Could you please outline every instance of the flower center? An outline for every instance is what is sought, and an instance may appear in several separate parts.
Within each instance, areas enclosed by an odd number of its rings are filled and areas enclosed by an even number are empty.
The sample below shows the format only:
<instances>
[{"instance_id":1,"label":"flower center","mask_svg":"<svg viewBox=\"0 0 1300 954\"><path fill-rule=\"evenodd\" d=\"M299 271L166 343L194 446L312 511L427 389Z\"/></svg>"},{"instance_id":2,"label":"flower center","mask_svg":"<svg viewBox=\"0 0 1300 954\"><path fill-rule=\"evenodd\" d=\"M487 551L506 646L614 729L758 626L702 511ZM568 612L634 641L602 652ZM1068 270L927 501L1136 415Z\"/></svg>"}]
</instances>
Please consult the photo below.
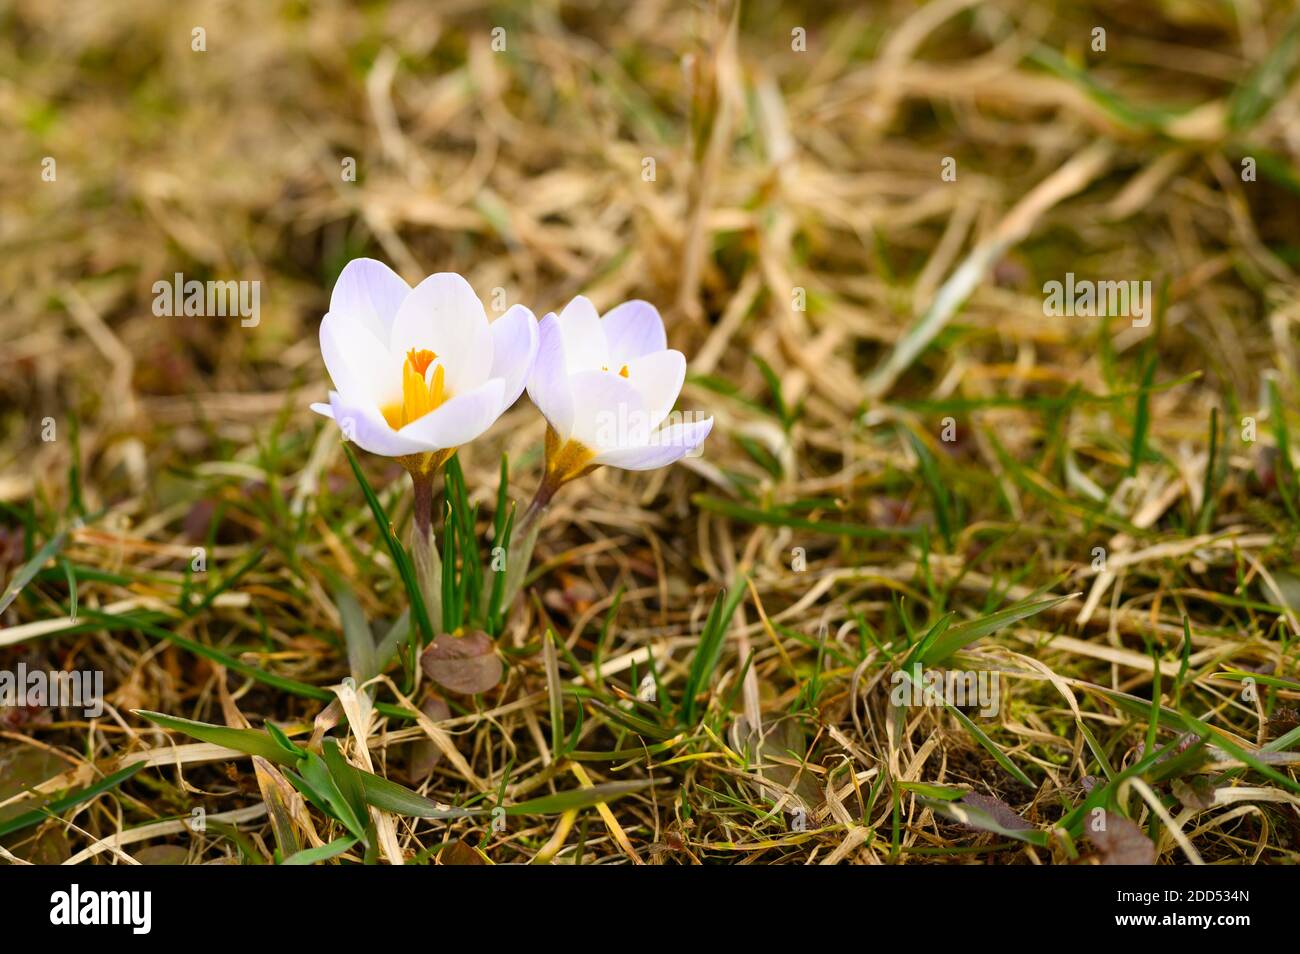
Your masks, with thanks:
<instances>
[{"instance_id":1,"label":"flower center","mask_svg":"<svg viewBox=\"0 0 1300 954\"><path fill-rule=\"evenodd\" d=\"M619 371L619 375L625 378L629 378L629 371L628 367L625 363ZM602 371L608 372L610 369L607 365L602 367Z\"/></svg>"},{"instance_id":2,"label":"flower center","mask_svg":"<svg viewBox=\"0 0 1300 954\"><path fill-rule=\"evenodd\" d=\"M391 427L398 430L438 408L450 397L445 388L444 366L435 367L431 380L426 382L426 372L437 356L433 351L410 349L402 368L402 400L382 407L381 412Z\"/></svg>"}]
</instances>

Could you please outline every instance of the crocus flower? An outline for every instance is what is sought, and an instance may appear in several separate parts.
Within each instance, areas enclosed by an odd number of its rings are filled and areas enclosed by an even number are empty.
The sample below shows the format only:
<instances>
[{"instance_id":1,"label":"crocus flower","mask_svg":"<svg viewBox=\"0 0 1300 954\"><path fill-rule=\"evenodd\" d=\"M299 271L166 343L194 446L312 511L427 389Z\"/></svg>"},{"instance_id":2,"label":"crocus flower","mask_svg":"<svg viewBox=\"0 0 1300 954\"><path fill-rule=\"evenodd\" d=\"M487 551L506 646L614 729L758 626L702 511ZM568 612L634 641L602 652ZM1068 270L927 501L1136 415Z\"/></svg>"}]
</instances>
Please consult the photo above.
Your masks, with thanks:
<instances>
[{"instance_id":1,"label":"crocus flower","mask_svg":"<svg viewBox=\"0 0 1300 954\"><path fill-rule=\"evenodd\" d=\"M507 603L521 589L539 531L540 518L556 491L564 484L602 465L631 470L647 470L664 466L698 450L712 428L712 418L665 423L679 395L687 366L682 353L668 349L660 313L646 301L633 300L615 307L602 318L588 299L578 296L557 315L548 313L539 325L540 344L527 386L530 398L547 420L544 474L533 500L514 529L506 568L505 597Z\"/></svg>"},{"instance_id":2,"label":"crocus flower","mask_svg":"<svg viewBox=\"0 0 1300 954\"><path fill-rule=\"evenodd\" d=\"M344 268L332 292L330 308L320 327L321 352L334 386L328 404L313 404L312 409L336 421L348 439L372 453L395 458L417 479L428 479L458 448L478 437L517 399L524 387L540 340L533 312L518 304L490 324L480 300L466 280L454 272L433 274L413 288L387 266L372 259L355 259Z\"/></svg>"},{"instance_id":3,"label":"crocus flower","mask_svg":"<svg viewBox=\"0 0 1300 954\"><path fill-rule=\"evenodd\" d=\"M661 467L699 449L711 429L712 419L677 421L663 426L677 399L685 378L686 360L679 351L667 349L664 326L658 311L649 303L636 300L620 304L601 317L588 299L578 296L557 315L548 314L539 325L540 345L528 384L528 394L548 422L544 487L546 498L563 484L601 465L631 470L646 470Z\"/></svg>"}]
</instances>

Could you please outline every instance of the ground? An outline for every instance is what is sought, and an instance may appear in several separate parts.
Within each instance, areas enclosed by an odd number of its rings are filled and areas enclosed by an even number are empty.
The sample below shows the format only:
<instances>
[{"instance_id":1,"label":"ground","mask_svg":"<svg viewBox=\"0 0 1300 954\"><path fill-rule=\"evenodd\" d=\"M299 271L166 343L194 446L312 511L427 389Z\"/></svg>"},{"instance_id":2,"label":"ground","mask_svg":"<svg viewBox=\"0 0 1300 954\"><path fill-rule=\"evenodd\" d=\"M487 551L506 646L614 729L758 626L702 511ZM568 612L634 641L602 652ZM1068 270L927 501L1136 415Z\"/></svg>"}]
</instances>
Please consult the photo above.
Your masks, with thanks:
<instances>
[{"instance_id":1,"label":"ground","mask_svg":"<svg viewBox=\"0 0 1300 954\"><path fill-rule=\"evenodd\" d=\"M1300 523L1297 263L1300 18L1283 2L691 3L231 3L14 0L0 9L0 189L0 668L101 672L104 712L38 705L0 707L0 856L9 861L265 863L328 844L320 860L456 863L1285 863L1300 860L1295 744L1300 740ZM503 611L492 648L504 679L477 696L441 691L402 655L386 667L362 746L343 718L316 721L365 650L408 610L402 564L412 511L410 481L393 460L355 454L382 514L376 518L335 426L308 410L329 388L316 336L338 271L358 255L385 260L412 282L434 271L462 272L495 314L520 301L541 315L584 293L603 310L632 297L656 303L690 370L677 408L715 418L703 455L645 474L600 469L555 496L524 594ZM477 539L487 575L497 515L528 502L541 476L544 423L526 398L456 457L468 499L452 508ZM363 769L466 813L441 819L360 805L362 837L349 837L347 783L317 806L289 781L293 766L355 780ZM257 314L168 316L162 285L184 279L257 283ZM928 697L900 676L948 672L979 698ZM147 711L255 733L204 738L139 714ZM1091 282L1123 282L1131 298L1077 307Z\"/></svg>"}]
</instances>

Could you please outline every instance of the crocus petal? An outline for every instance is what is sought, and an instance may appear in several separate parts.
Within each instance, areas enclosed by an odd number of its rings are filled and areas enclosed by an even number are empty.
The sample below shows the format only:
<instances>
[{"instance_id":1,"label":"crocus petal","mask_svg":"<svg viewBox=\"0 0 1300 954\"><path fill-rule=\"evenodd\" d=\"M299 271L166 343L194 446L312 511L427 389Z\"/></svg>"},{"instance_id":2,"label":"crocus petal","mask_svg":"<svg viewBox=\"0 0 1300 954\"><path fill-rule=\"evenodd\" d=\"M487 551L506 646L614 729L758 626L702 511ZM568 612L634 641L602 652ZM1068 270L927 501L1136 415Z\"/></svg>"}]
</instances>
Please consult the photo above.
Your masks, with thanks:
<instances>
[{"instance_id":1,"label":"crocus petal","mask_svg":"<svg viewBox=\"0 0 1300 954\"><path fill-rule=\"evenodd\" d=\"M370 403L377 407L401 397L400 364L363 323L330 311L323 319L320 328L320 344L323 358L336 390L351 404Z\"/></svg>"},{"instance_id":2,"label":"crocus petal","mask_svg":"<svg viewBox=\"0 0 1300 954\"><path fill-rule=\"evenodd\" d=\"M330 404L326 403L315 402L310 405L310 409L314 412L332 420L334 416L332 408ZM331 392L331 400L336 393L337 392Z\"/></svg>"},{"instance_id":3,"label":"crocus petal","mask_svg":"<svg viewBox=\"0 0 1300 954\"><path fill-rule=\"evenodd\" d=\"M574 405L574 421L570 438L598 453L618 447L646 444L652 431L648 412L640 393L624 378L617 374L603 371L584 371L570 376Z\"/></svg>"},{"instance_id":4,"label":"crocus petal","mask_svg":"<svg viewBox=\"0 0 1300 954\"><path fill-rule=\"evenodd\" d=\"M615 307L601 319L608 347L609 365L621 367L640 357L665 350L667 346L665 330L659 313L651 303L640 300L631 300Z\"/></svg>"},{"instance_id":5,"label":"crocus petal","mask_svg":"<svg viewBox=\"0 0 1300 954\"><path fill-rule=\"evenodd\" d=\"M330 312L361 322L385 345L389 342L391 327L400 304L410 292L410 286L387 265L369 258L359 258L348 263L341 272L331 295Z\"/></svg>"},{"instance_id":6,"label":"crocus petal","mask_svg":"<svg viewBox=\"0 0 1300 954\"><path fill-rule=\"evenodd\" d=\"M563 338L568 373L572 374L580 371L603 370L609 363L605 334L598 314L593 304L584 296L576 296L561 312L557 321Z\"/></svg>"},{"instance_id":7,"label":"crocus petal","mask_svg":"<svg viewBox=\"0 0 1300 954\"><path fill-rule=\"evenodd\" d=\"M538 349L539 337L537 322L532 312L522 305L514 305L503 315L491 323L490 329L493 341L493 361L489 376L503 379L505 386L502 411L514 404L525 386Z\"/></svg>"},{"instance_id":8,"label":"crocus petal","mask_svg":"<svg viewBox=\"0 0 1300 954\"><path fill-rule=\"evenodd\" d=\"M393 430L375 407L364 404L353 405L346 402L343 395L331 393L331 404L334 418L345 438L371 453L392 457L420 453L429 449L422 443L404 436Z\"/></svg>"},{"instance_id":9,"label":"crocus petal","mask_svg":"<svg viewBox=\"0 0 1300 954\"><path fill-rule=\"evenodd\" d=\"M573 426L574 404L568 376L564 343L556 314L550 313L543 318L538 327L539 344L527 385L529 397L562 441L570 436Z\"/></svg>"},{"instance_id":10,"label":"crocus petal","mask_svg":"<svg viewBox=\"0 0 1300 954\"><path fill-rule=\"evenodd\" d=\"M650 427L658 427L672 409L680 393L685 378L686 362L684 355L674 350L662 350L628 361L626 365L629 371L628 380L641 395L650 416Z\"/></svg>"},{"instance_id":11,"label":"crocus petal","mask_svg":"<svg viewBox=\"0 0 1300 954\"><path fill-rule=\"evenodd\" d=\"M597 455L593 463L629 470L647 470L659 468L674 462L700 447L710 431L713 423L713 417L702 421L679 423L655 432L650 442L642 446L620 448L605 451Z\"/></svg>"},{"instance_id":12,"label":"crocus petal","mask_svg":"<svg viewBox=\"0 0 1300 954\"><path fill-rule=\"evenodd\" d=\"M499 378L492 378L474 390L455 396L430 413L409 424L397 432L400 437L418 442L424 450L437 450L457 447L475 439L491 426L503 410L504 381Z\"/></svg>"},{"instance_id":13,"label":"crocus petal","mask_svg":"<svg viewBox=\"0 0 1300 954\"><path fill-rule=\"evenodd\" d=\"M433 351L444 368L446 387L452 395L466 394L487 382L493 361L492 336L482 303L466 280L455 273L437 273L426 278L405 298L398 309L390 334L390 351L404 357L410 349Z\"/></svg>"}]
</instances>

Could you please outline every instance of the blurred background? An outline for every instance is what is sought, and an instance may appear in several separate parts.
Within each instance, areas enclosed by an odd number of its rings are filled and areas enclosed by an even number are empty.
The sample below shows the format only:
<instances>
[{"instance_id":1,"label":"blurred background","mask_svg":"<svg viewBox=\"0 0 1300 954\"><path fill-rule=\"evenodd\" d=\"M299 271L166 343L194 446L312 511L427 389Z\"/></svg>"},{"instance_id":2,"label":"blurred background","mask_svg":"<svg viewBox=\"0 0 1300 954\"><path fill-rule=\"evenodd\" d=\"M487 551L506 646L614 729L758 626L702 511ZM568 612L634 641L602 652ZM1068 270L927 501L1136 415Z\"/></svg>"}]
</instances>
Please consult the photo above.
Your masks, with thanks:
<instances>
[{"instance_id":1,"label":"blurred background","mask_svg":"<svg viewBox=\"0 0 1300 954\"><path fill-rule=\"evenodd\" d=\"M1063 673L1149 693L1151 644L1176 662L1187 613L1206 657L1294 673L1294 615L1300 605L1294 463L1287 435L1297 433L1300 98L1300 22L1292 4L1259 0L829 2L261 2L0 0L0 580L75 516L97 515L69 539L84 606L175 595L193 544L211 543L214 566L232 568L258 547L270 554L201 637L262 632L266 663L305 678L339 663L318 637L335 619L311 564L388 580L361 597L370 613L393 616L391 578L358 558L351 539L368 520L333 431L307 409L328 390L316 333L342 264L362 254L387 261L411 283L436 270L464 273L495 314L520 301L542 316L582 292L603 310L633 296L657 304L691 371L679 406L717 419L703 457L651 475L603 473L556 506L556 529L538 552L562 563L540 600L575 635L607 608L619 580L633 588L620 623L629 646L696 631L714 593L745 569L763 606L742 608L737 633L760 646L753 706L787 706L818 654L764 626L768 616L805 634L862 615L889 639L936 610L985 606L1046 587L1084 594L1039 622L1071 644L1028 651ZM69 652L91 654L108 670L118 711L144 704L201 718L216 706L187 662L126 636L118 649L86 634L22 643L24 653L66 664ZM477 501L492 501L501 453L510 454L512 494L531 494L540 464L541 420L525 400L461 457ZM1045 315L1045 282L1151 281L1153 319ZM155 283L185 280L260 282L258 318L156 315ZM49 571L3 614L9 628L58 618L72 609L63 571ZM846 689L822 713L885 761L900 759L896 743L862 730ZM1006 744L1051 749L1052 718L1019 711ZM944 751L975 753L939 778L986 779L991 762L968 739L945 738ZM1099 575L1093 547L1130 554L1173 540L1173 548ZM400 512L401 472L388 461L365 459L372 480ZM1080 752L1075 738L1031 759L1064 766ZM285 702L257 689L247 707L282 715ZM1118 758L1140 737L1112 724ZM1261 621L1242 599L1273 607L1283 622ZM592 561L613 547L620 580ZM901 527L927 539L871 536ZM1036 797L1003 789L1020 811ZM1181 544L1220 531L1230 542Z\"/></svg>"},{"instance_id":2,"label":"blurred background","mask_svg":"<svg viewBox=\"0 0 1300 954\"><path fill-rule=\"evenodd\" d=\"M349 258L364 254L387 260L411 281L437 269L463 271L487 300L493 288L543 314L582 290L604 307L635 295L659 304L695 375L720 375L739 388L762 387L749 355L761 355L829 436L872 407L861 385L965 256L995 234L1017 201L1099 141L1107 151L1059 183L1068 193L1025 216L1033 238L998 255L966 308L899 386L908 395L1023 393L1027 387L1103 384L1108 355L1122 362L1156 333L1085 320L1043 320L1041 284L1065 274L1168 283L1158 351L1162 376L1204 370L1203 384L1254 410L1261 370L1275 367L1289 393L1294 369L1297 103L1289 82L1296 38L1287 4L1249 2L742 4L631 2L616 12L601 4L60 2L11 0L0 7L0 166L6 470L0 500L56 495L67 447L39 441L42 418L78 419L92 496L152 495L161 468L202 457L216 437L243 443L277 411L307 427L306 403L325 394L315 335L335 274ZM153 315L154 281L187 278L261 282L261 323ZM1256 75L1276 46L1284 56L1270 76ZM1257 159L1256 179L1241 181L1241 158Z\"/></svg>"}]
</instances>

